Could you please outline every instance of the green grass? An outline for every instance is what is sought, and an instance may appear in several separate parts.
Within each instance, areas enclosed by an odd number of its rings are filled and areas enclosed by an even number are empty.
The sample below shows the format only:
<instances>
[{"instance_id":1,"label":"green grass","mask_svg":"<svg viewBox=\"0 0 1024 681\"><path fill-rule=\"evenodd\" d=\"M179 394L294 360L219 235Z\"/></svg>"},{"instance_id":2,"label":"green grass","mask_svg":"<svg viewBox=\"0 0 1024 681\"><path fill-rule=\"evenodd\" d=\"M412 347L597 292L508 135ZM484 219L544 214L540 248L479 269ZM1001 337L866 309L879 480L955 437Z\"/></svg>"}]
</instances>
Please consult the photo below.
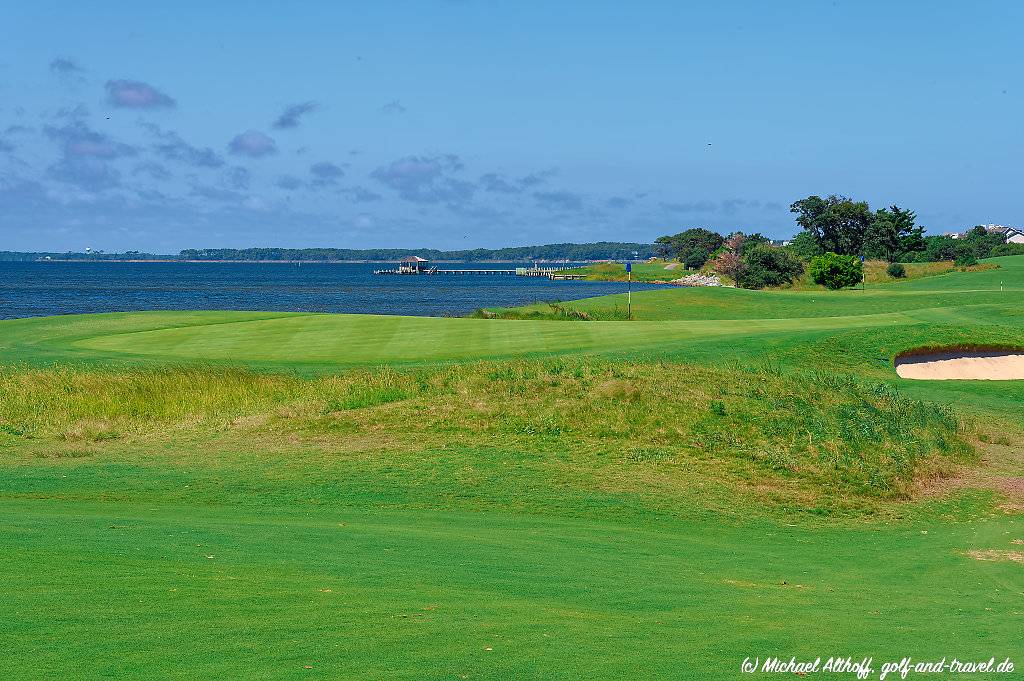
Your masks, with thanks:
<instances>
[{"instance_id":1,"label":"green grass","mask_svg":"<svg viewBox=\"0 0 1024 681\"><path fill-rule=\"evenodd\" d=\"M228 312L163 312L0 321L0 534L3 667L7 677L258 678L730 678L747 655L916 657L1019 657L1024 613L1021 564L1004 558L1023 550L1022 500L1004 497L1002 482L1023 475L1024 389L1016 382L912 382L894 376L892 357L916 346L1022 343L1024 257L996 259L1000 269L950 273L841 292L666 289L633 294L634 321L613 321L622 295L565 303L558 319L547 305L515 310L520 319L456 319Z\"/></svg>"},{"instance_id":2,"label":"green grass","mask_svg":"<svg viewBox=\"0 0 1024 681\"><path fill-rule=\"evenodd\" d=\"M652 262L632 262L630 277L637 282L647 282L666 281L678 278L687 274L686 268L678 262L672 263L662 260L656 260ZM607 262L588 265L584 267L567 270L563 272L577 274L584 274L587 281L627 281L627 274L623 263ZM670 265L675 265L670 269L665 268Z\"/></svg>"},{"instance_id":3,"label":"green grass","mask_svg":"<svg viewBox=\"0 0 1024 681\"><path fill-rule=\"evenodd\" d=\"M663 497L674 498L690 486L696 469L729 493L762 478L774 479L802 502L816 498L822 508L862 507L875 499L909 499L915 481L972 459L968 426L948 409L907 398L888 386L843 377L675 364L627 364L573 359L472 364L405 373L357 371L312 379L231 369L15 370L0 374L0 441L17 447L28 463L37 458L95 458L161 438L206 437L213 443L240 437L281 443L312 438L338 452L381 452L373 462L394 465L394 455L380 450L383 445L402 453L455 446L474 451L534 452L539 484L554 478L589 491L602 484L623 485L629 477L663 476Z\"/></svg>"}]
</instances>

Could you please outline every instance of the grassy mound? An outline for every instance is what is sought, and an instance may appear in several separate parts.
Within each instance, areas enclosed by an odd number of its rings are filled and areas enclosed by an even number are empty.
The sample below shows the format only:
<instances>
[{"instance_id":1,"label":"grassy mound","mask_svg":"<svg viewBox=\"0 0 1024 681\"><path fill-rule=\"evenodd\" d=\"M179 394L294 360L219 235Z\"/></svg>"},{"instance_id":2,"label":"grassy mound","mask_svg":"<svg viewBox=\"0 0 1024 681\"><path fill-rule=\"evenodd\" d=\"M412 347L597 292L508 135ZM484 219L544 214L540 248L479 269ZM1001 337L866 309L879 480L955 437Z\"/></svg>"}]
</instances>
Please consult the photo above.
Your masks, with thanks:
<instances>
[{"instance_id":1,"label":"grassy mound","mask_svg":"<svg viewBox=\"0 0 1024 681\"><path fill-rule=\"evenodd\" d=\"M630 319L627 308L616 307L589 312L578 309L571 304L564 304L553 302L537 304L528 308L502 308L491 310L481 308L468 315L469 318L480 319L531 320L564 321L626 321Z\"/></svg>"},{"instance_id":2,"label":"grassy mound","mask_svg":"<svg viewBox=\"0 0 1024 681\"><path fill-rule=\"evenodd\" d=\"M138 450L154 441L199 443L237 453L222 463L242 471L252 462L237 451L241 443L258 442L265 451L291 450L313 444L329 454L306 464L334 470L344 460L361 471L347 494L365 494L358 480L387 480L427 506L467 494L453 468L471 466L482 476L471 492L475 502L500 506L525 503L541 508L565 488L584 494L620 493L663 508L690 504L695 483L704 477L714 478L708 502L717 507L735 491L790 507L841 507L871 499L907 498L921 479L945 474L972 455L961 423L948 409L903 397L891 387L827 375L799 375L677 364L642 364L549 360L474 364L409 372L359 371L319 378L258 374L238 369L187 368L109 372L66 368L61 370L7 370L0 374L0 440L15 455L91 460L108 456L138 464ZM421 487L428 476L437 481L434 490Z\"/></svg>"}]
</instances>

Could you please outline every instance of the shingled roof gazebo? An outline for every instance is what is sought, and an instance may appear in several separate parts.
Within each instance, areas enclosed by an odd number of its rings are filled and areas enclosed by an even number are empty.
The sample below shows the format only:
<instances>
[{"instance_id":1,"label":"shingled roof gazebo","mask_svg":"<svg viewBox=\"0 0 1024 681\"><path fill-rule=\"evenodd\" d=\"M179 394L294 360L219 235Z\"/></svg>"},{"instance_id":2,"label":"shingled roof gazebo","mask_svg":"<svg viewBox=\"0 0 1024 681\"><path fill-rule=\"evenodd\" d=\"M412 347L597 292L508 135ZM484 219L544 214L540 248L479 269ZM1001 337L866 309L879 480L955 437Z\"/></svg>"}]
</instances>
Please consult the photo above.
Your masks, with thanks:
<instances>
[{"instance_id":1,"label":"shingled roof gazebo","mask_svg":"<svg viewBox=\"0 0 1024 681\"><path fill-rule=\"evenodd\" d=\"M406 256L400 261L399 268L399 273L421 273L427 269L429 261L418 256Z\"/></svg>"}]
</instances>

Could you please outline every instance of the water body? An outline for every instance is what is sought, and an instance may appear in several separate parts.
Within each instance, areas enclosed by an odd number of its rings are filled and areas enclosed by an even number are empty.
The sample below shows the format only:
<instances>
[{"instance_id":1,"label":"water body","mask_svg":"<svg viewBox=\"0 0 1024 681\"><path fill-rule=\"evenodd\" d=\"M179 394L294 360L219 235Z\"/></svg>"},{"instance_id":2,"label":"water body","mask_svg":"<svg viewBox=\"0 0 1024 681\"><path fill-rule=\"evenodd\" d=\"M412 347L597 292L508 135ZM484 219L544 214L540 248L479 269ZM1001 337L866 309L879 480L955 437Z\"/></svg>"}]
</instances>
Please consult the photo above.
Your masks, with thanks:
<instances>
[{"instance_id":1,"label":"water body","mask_svg":"<svg viewBox=\"0 0 1024 681\"><path fill-rule=\"evenodd\" d=\"M541 301L565 301L626 291L625 283L610 282L550 281L545 278L475 275L443 276L376 276L371 272L384 266L375 264L187 263L0 263L0 319L65 314L149 310L257 310L386 314L425 316L464 315L480 307L521 305ZM475 263L450 268L515 268L514 264ZM633 284L634 291L653 286Z\"/></svg>"}]
</instances>

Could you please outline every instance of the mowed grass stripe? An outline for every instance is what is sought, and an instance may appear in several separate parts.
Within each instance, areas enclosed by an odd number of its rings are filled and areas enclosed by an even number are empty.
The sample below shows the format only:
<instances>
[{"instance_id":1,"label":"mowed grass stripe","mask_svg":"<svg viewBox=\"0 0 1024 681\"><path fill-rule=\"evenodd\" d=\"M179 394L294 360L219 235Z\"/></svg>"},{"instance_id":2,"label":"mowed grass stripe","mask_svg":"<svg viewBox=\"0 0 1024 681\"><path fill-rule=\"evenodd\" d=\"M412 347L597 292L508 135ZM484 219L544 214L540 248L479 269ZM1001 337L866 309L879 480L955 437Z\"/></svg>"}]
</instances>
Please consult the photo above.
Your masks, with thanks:
<instances>
[{"instance_id":1,"label":"mowed grass stripe","mask_svg":"<svg viewBox=\"0 0 1024 681\"><path fill-rule=\"evenodd\" d=\"M641 322L580 322L455 319L358 315L313 315L242 321L232 324L189 326L100 335L73 340L73 348L180 359L251 361L324 361L344 364L398 361L431 361L481 359L538 353L597 352L649 347L685 340L712 339L723 336L918 324L924 322L905 312L847 317L830 317L793 320L780 319Z\"/></svg>"}]
</instances>

